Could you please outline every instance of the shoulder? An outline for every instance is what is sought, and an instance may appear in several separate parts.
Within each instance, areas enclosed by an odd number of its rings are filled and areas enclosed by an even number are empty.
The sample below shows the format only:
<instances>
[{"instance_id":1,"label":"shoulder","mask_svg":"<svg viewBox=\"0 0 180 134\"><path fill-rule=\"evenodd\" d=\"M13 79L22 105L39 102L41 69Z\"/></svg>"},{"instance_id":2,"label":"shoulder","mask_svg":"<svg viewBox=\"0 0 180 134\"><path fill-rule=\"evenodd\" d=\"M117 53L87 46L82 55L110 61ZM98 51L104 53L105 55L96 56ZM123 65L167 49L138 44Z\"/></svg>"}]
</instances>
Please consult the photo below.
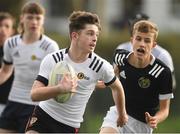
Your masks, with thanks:
<instances>
[{"instance_id":1,"label":"shoulder","mask_svg":"<svg viewBox=\"0 0 180 134\"><path fill-rule=\"evenodd\" d=\"M49 54L49 58L50 57L57 63L63 60L64 60L65 55L67 52L67 48L63 48L65 49L61 49L53 52Z\"/></svg>"},{"instance_id":2,"label":"shoulder","mask_svg":"<svg viewBox=\"0 0 180 134\"><path fill-rule=\"evenodd\" d=\"M152 52L155 57L159 59L168 66L171 70L173 73L174 67L172 57L169 52L165 49L158 45L153 49L153 51Z\"/></svg>"},{"instance_id":3,"label":"shoulder","mask_svg":"<svg viewBox=\"0 0 180 134\"><path fill-rule=\"evenodd\" d=\"M171 74L171 72L168 66L165 64L160 60L156 58L153 64L152 63L152 68L149 73L150 74L154 76L156 77L154 78L156 78L162 74L163 76L167 76L167 75Z\"/></svg>"},{"instance_id":4,"label":"shoulder","mask_svg":"<svg viewBox=\"0 0 180 134\"><path fill-rule=\"evenodd\" d=\"M114 54L113 58L113 62L117 64L123 64L123 62L126 58L127 60L128 55L129 57L130 51L123 49L117 49Z\"/></svg>"},{"instance_id":5,"label":"shoulder","mask_svg":"<svg viewBox=\"0 0 180 134\"><path fill-rule=\"evenodd\" d=\"M89 59L90 57L90 61L89 68L95 71L95 72L99 72L99 70L103 70L111 67L111 64L106 60L95 53L91 53Z\"/></svg>"},{"instance_id":6,"label":"shoulder","mask_svg":"<svg viewBox=\"0 0 180 134\"><path fill-rule=\"evenodd\" d=\"M5 45L7 45L7 47L12 48L13 48L17 47L19 43L17 42L22 39L21 38L21 37L18 33L18 35L13 35L15 36L10 37L5 41Z\"/></svg>"},{"instance_id":7,"label":"shoulder","mask_svg":"<svg viewBox=\"0 0 180 134\"><path fill-rule=\"evenodd\" d=\"M41 43L41 47L42 46L46 48L51 47L58 47L58 45L56 41L52 39L45 35L42 35Z\"/></svg>"},{"instance_id":8,"label":"shoulder","mask_svg":"<svg viewBox=\"0 0 180 134\"><path fill-rule=\"evenodd\" d=\"M171 57L170 53L164 48L158 45L153 49L152 53L155 55L157 55L157 59L159 56Z\"/></svg>"},{"instance_id":9,"label":"shoulder","mask_svg":"<svg viewBox=\"0 0 180 134\"><path fill-rule=\"evenodd\" d=\"M132 47L131 42L126 42L119 44L116 49L123 49L127 50L132 51Z\"/></svg>"},{"instance_id":10,"label":"shoulder","mask_svg":"<svg viewBox=\"0 0 180 134\"><path fill-rule=\"evenodd\" d=\"M46 41L51 43L55 43L57 42L46 35L42 35L42 41Z\"/></svg>"}]
</instances>

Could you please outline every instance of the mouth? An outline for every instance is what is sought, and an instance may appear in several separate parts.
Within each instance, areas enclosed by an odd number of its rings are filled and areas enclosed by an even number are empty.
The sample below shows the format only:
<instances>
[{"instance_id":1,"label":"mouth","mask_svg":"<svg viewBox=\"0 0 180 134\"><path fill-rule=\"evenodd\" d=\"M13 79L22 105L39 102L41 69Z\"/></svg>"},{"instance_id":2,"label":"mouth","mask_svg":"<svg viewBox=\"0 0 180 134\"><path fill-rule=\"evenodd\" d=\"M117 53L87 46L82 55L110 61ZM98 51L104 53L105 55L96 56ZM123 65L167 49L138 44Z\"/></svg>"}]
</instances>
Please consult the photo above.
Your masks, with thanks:
<instances>
[{"instance_id":1,"label":"mouth","mask_svg":"<svg viewBox=\"0 0 180 134\"><path fill-rule=\"evenodd\" d=\"M137 51L138 53L145 54L145 50L142 48L138 48Z\"/></svg>"},{"instance_id":2,"label":"mouth","mask_svg":"<svg viewBox=\"0 0 180 134\"><path fill-rule=\"evenodd\" d=\"M95 46L95 44L89 44L91 45L89 46L94 48Z\"/></svg>"}]
</instances>

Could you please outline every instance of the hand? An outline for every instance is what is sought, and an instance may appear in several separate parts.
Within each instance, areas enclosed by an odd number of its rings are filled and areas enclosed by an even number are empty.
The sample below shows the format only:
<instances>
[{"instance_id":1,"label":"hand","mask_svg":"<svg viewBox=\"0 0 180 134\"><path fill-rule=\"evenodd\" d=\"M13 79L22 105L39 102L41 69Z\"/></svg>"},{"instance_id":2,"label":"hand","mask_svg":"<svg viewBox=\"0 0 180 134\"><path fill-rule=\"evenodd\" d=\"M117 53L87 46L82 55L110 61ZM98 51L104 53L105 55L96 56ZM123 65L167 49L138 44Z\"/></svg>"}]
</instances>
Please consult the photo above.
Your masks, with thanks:
<instances>
[{"instance_id":1,"label":"hand","mask_svg":"<svg viewBox=\"0 0 180 134\"><path fill-rule=\"evenodd\" d=\"M155 116L151 116L148 112L145 112L145 118L147 123L150 127L154 129L154 128L158 128L157 127L158 122L157 124L157 118Z\"/></svg>"},{"instance_id":2,"label":"hand","mask_svg":"<svg viewBox=\"0 0 180 134\"><path fill-rule=\"evenodd\" d=\"M72 78L70 74L64 74L60 82L59 81L59 86L62 94L63 93L67 93L72 92L72 93L76 92L77 82L77 78L75 77Z\"/></svg>"},{"instance_id":3,"label":"hand","mask_svg":"<svg viewBox=\"0 0 180 134\"><path fill-rule=\"evenodd\" d=\"M117 127L120 127L118 126L123 127L123 125L125 125L128 121L128 115L126 113L121 115L118 117L117 123Z\"/></svg>"}]
</instances>

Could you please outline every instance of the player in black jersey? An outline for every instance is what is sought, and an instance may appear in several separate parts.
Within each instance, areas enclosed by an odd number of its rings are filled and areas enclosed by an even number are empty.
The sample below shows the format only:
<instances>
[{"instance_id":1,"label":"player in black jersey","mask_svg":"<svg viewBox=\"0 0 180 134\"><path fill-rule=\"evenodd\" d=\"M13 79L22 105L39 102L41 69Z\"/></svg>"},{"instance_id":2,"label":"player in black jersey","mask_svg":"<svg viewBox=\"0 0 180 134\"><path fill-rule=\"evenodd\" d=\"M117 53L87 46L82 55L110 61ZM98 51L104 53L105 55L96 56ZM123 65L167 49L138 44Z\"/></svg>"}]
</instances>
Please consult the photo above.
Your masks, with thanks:
<instances>
[{"instance_id":1,"label":"player in black jersey","mask_svg":"<svg viewBox=\"0 0 180 134\"><path fill-rule=\"evenodd\" d=\"M120 132L121 133L152 133L153 129L157 127L158 124L167 118L169 113L170 99L173 98L172 87L172 78L170 69L162 62L154 57L151 53L151 51L156 45L156 41L158 33L158 29L156 25L148 20L143 20L136 23L133 28L133 35L131 38L131 42L133 46L133 53L126 50L120 49L116 50L113 60L114 60L114 68L116 73L119 77L123 85L125 93L126 101L126 107L129 118L128 122L125 126L121 127L117 127L115 120L116 120L117 116L117 112L115 107L111 107L106 116L102 125L100 133L105 133L109 132L114 133Z\"/></svg>"}]
</instances>

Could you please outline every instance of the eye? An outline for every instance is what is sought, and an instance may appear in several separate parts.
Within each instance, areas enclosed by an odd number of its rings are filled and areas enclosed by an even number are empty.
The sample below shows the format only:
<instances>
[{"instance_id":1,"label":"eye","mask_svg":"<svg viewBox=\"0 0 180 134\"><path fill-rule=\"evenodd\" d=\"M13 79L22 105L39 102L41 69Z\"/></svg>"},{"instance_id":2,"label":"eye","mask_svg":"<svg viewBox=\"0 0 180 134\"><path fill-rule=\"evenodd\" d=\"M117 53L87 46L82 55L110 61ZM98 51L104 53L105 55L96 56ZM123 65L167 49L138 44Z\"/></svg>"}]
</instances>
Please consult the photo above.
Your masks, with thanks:
<instances>
[{"instance_id":1,"label":"eye","mask_svg":"<svg viewBox=\"0 0 180 134\"><path fill-rule=\"evenodd\" d=\"M89 31L88 30L87 35L93 36L95 34L91 31Z\"/></svg>"},{"instance_id":2,"label":"eye","mask_svg":"<svg viewBox=\"0 0 180 134\"><path fill-rule=\"evenodd\" d=\"M137 36L135 39L138 41L141 41L141 37Z\"/></svg>"},{"instance_id":3,"label":"eye","mask_svg":"<svg viewBox=\"0 0 180 134\"><path fill-rule=\"evenodd\" d=\"M6 28L10 28L10 25L6 24L5 26Z\"/></svg>"},{"instance_id":4,"label":"eye","mask_svg":"<svg viewBox=\"0 0 180 134\"><path fill-rule=\"evenodd\" d=\"M143 42L147 43L151 43L151 40L148 38L147 38L143 40L145 41Z\"/></svg>"}]
</instances>

